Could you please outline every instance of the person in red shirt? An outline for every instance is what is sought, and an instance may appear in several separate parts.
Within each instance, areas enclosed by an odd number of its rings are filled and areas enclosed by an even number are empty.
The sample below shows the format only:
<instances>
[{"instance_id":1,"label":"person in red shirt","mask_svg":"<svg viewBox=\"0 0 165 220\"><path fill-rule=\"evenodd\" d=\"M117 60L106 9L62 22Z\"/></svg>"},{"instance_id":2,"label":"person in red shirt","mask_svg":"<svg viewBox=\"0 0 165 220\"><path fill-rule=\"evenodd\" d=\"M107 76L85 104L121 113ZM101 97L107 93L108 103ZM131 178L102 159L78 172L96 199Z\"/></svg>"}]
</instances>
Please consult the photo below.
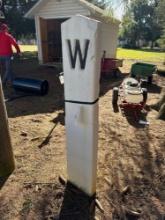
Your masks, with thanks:
<instances>
[{"instance_id":1,"label":"person in red shirt","mask_svg":"<svg viewBox=\"0 0 165 220\"><path fill-rule=\"evenodd\" d=\"M5 72L4 76L2 80L2 82L4 85L8 82L12 84L13 78L14 80L14 75L12 71L11 59L13 54L12 46L14 46L17 52L17 54L20 54L21 52L19 47L16 41L12 35L8 33L8 26L6 24L2 24L1 22L0 27L0 62L3 62L5 65Z\"/></svg>"}]
</instances>

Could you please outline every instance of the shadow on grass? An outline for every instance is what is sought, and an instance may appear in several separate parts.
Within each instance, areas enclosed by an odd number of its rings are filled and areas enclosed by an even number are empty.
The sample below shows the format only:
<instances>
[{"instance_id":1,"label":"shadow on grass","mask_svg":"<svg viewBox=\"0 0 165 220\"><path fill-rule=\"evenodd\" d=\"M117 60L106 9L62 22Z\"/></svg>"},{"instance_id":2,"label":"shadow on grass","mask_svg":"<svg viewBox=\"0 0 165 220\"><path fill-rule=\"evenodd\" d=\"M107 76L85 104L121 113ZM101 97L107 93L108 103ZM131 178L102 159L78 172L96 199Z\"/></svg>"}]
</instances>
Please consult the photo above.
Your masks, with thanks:
<instances>
[{"instance_id":1,"label":"shadow on grass","mask_svg":"<svg viewBox=\"0 0 165 220\"><path fill-rule=\"evenodd\" d=\"M136 51L147 52L154 52L158 53L163 54L165 53L164 51L161 51L157 49L155 49L147 48L149 49L145 48L134 48L136 49L132 48L122 48L120 49L133 50L136 52Z\"/></svg>"},{"instance_id":2,"label":"shadow on grass","mask_svg":"<svg viewBox=\"0 0 165 220\"><path fill-rule=\"evenodd\" d=\"M14 62L19 62L25 60L31 60L36 59L37 61L38 53L37 51L32 52L30 51L25 51L27 52L22 52L22 53L21 57L16 54L15 56L14 54Z\"/></svg>"},{"instance_id":3,"label":"shadow on grass","mask_svg":"<svg viewBox=\"0 0 165 220\"><path fill-rule=\"evenodd\" d=\"M155 53L153 52L163 54L165 53L164 51L162 51L154 49L136 49L134 50L145 52L151 52Z\"/></svg>"}]
</instances>

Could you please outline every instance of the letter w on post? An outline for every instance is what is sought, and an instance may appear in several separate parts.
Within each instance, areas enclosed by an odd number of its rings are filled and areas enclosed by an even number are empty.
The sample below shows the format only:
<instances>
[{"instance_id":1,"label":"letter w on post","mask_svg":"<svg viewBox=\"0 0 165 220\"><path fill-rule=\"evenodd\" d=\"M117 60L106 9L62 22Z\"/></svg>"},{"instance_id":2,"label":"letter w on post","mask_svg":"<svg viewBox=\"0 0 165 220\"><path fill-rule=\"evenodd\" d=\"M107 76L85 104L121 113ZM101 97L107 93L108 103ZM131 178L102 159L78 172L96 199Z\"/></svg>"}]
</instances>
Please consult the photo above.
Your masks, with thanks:
<instances>
[{"instance_id":1,"label":"letter w on post","mask_svg":"<svg viewBox=\"0 0 165 220\"><path fill-rule=\"evenodd\" d=\"M71 66L74 70L75 69L77 58L77 56L79 56L80 66L81 69L85 69L86 63L88 52L90 40L85 40L85 46L83 55L82 52L80 45L80 41L78 40L75 41L74 53L71 45L71 41L69 40L67 40L67 41L69 52Z\"/></svg>"}]
</instances>

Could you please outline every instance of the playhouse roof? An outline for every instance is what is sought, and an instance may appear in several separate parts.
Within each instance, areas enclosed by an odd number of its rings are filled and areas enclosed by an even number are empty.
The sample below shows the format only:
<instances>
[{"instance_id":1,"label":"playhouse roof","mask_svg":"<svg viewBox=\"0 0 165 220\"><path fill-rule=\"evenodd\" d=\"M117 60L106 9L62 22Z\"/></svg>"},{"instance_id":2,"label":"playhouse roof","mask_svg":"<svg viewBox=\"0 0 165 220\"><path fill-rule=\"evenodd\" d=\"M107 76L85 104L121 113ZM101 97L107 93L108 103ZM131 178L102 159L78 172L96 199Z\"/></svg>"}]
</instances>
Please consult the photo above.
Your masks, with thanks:
<instances>
[{"instance_id":1,"label":"playhouse roof","mask_svg":"<svg viewBox=\"0 0 165 220\"><path fill-rule=\"evenodd\" d=\"M119 23L121 22L117 19L113 17L107 16L106 14L106 10L104 10L98 7L91 3L90 3L86 0L77 0L77 2L83 6L83 7L87 9L93 14L95 14L101 17L103 18L101 19L107 19L107 21L111 20L111 22L113 21L115 23ZM44 5L44 4L48 2L48 0L39 0L25 15L25 17L31 18L35 16L35 14L37 14L41 9Z\"/></svg>"}]
</instances>

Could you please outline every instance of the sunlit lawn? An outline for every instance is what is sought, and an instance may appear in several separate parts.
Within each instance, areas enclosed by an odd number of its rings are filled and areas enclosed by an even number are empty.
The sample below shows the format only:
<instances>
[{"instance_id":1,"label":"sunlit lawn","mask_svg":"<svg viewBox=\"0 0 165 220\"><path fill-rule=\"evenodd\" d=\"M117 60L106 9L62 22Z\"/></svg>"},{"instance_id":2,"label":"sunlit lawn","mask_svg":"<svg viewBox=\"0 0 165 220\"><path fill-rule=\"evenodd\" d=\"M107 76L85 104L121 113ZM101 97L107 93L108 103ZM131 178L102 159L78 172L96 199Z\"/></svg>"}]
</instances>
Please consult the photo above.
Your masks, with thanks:
<instances>
[{"instance_id":1,"label":"sunlit lawn","mask_svg":"<svg viewBox=\"0 0 165 220\"><path fill-rule=\"evenodd\" d=\"M162 64L165 60L165 52L157 52L153 51L139 50L128 49L118 48L117 51L117 58L122 59L129 59L138 60L154 62L162 62ZM24 52L36 52L37 50L37 46L35 45L21 45L21 51Z\"/></svg>"},{"instance_id":2,"label":"sunlit lawn","mask_svg":"<svg viewBox=\"0 0 165 220\"><path fill-rule=\"evenodd\" d=\"M35 45L20 45L21 51L22 52L36 52L37 50L37 46Z\"/></svg>"},{"instance_id":3,"label":"sunlit lawn","mask_svg":"<svg viewBox=\"0 0 165 220\"><path fill-rule=\"evenodd\" d=\"M130 59L146 61L155 62L162 62L162 64L165 60L165 52L159 52L143 50L138 50L128 49L118 48L117 53L117 58L122 59Z\"/></svg>"}]
</instances>

